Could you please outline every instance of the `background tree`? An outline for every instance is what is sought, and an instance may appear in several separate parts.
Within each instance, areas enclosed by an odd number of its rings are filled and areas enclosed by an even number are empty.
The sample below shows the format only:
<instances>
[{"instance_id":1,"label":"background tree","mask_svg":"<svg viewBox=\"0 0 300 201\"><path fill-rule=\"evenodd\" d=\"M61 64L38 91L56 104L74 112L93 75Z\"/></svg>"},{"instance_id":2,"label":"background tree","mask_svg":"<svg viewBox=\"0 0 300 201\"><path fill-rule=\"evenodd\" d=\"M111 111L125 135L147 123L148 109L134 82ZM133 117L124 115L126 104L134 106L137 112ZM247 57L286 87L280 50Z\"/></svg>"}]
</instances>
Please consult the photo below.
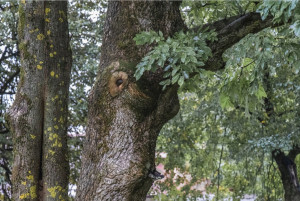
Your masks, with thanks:
<instances>
[{"instance_id":1,"label":"background tree","mask_svg":"<svg viewBox=\"0 0 300 201\"><path fill-rule=\"evenodd\" d=\"M90 2L82 1L84 2L69 2L69 23L71 39L71 44L73 51L73 68L70 92L70 112L68 130L69 137L68 144L70 149L69 154L70 165L69 196L74 196L74 187L76 190L76 185L80 164L80 160L79 156L81 151L84 133L83 126L85 126L85 122L87 111L87 104L86 99L88 90L92 85L96 74L95 70L99 64L99 50L101 39L101 28L103 21L104 11L98 12L106 8L105 3L100 1ZM11 169L12 145L11 134L4 122L3 114L7 112L9 107L12 103L16 89L19 73L19 60L17 49L18 45L17 36L18 6L17 2L8 3L2 2L1 7L2 34L0 39L4 42L1 45L0 51L4 50L2 60L2 64L3 70L1 70L3 81L1 91L5 91L1 96L3 106L1 109L1 124L3 127L1 138L2 147L1 154L1 164L3 168L1 169L1 181L3 191L2 195L6 195L5 200L11 197L10 179ZM11 35L14 36L14 40L11 39ZM11 50L6 47L7 43ZM13 33L8 36L7 33ZM15 73L16 68L18 71Z\"/></svg>"},{"instance_id":2,"label":"background tree","mask_svg":"<svg viewBox=\"0 0 300 201\"><path fill-rule=\"evenodd\" d=\"M68 138L70 170L69 192L72 198L75 194L76 186L80 168L81 162L80 156L82 148L82 143L84 139L87 115L88 95L96 77L97 72L96 71L99 65L100 52L101 48L102 36L106 5L106 2L99 0L94 1L69 1L69 29L71 38L70 42L72 51L72 66L69 105L68 134L69 138Z\"/></svg>"},{"instance_id":3,"label":"background tree","mask_svg":"<svg viewBox=\"0 0 300 201\"><path fill-rule=\"evenodd\" d=\"M12 200L55 200L59 199L64 200L68 199L68 178L69 172L67 156L67 113L68 94L71 65L71 53L69 45L67 14L67 2L61 1L55 2L32 1L28 2L22 1L19 6L19 22L18 33L19 47L21 54L21 75L17 93L13 106L10 108L7 119L13 134L14 154L14 159L12 175L13 191Z\"/></svg>"},{"instance_id":4,"label":"background tree","mask_svg":"<svg viewBox=\"0 0 300 201\"><path fill-rule=\"evenodd\" d=\"M12 96L15 92L18 79L19 71L20 73L19 64L19 52L17 46L17 2L0 2L0 17L1 21L0 30L0 71L0 175L1 191L0 200L10 200L11 190L11 170L12 148L12 143L11 134L7 126L4 122L4 115L7 110L6 110L10 104L9 104L12 100Z\"/></svg>"}]
</instances>

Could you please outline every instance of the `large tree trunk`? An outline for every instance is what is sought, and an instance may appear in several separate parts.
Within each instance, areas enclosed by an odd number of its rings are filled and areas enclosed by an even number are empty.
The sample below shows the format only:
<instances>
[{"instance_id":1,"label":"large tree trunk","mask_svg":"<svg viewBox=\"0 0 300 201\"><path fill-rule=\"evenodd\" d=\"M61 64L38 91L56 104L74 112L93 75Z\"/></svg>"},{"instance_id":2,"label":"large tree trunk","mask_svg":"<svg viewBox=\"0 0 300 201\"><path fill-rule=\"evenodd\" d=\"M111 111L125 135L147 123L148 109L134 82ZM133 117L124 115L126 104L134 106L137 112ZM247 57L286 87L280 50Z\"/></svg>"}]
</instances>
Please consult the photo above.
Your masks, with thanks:
<instances>
[{"instance_id":1,"label":"large tree trunk","mask_svg":"<svg viewBox=\"0 0 300 201\"><path fill-rule=\"evenodd\" d=\"M136 65L145 54L150 50L149 46L136 46L133 38L138 32L151 30L160 31L167 37L182 29L186 29L179 11L180 2L147 1L142 2L134 1L109 1L102 50L101 61L98 76L89 98L89 112L86 139L82 156L82 167L76 197L76 201L105 200L123 200L134 201L145 200L146 195L153 182L155 148L157 136L163 125L179 111L179 104L177 94L177 86L172 86L163 91L159 83L162 79L162 69L154 73L148 72L137 82L133 76ZM212 50L213 55L203 68L215 70L224 68L224 63L221 56L223 52L249 33L255 33L273 24L270 19L262 21L258 13L249 13L242 16L237 16L206 25L206 26L217 31L219 40L209 44Z\"/></svg>"},{"instance_id":2,"label":"large tree trunk","mask_svg":"<svg viewBox=\"0 0 300 201\"><path fill-rule=\"evenodd\" d=\"M178 2L148 2L110 1L108 7L102 51L100 69L96 82L90 95L88 123L86 140L82 158L82 167L76 199L80 201L99 200L127 200L133 201L144 200L153 181L149 176L155 169L155 147L158 134L164 124L178 112L179 106L176 86L163 91L158 83L161 78L161 71L154 74L146 74L138 83L133 76L136 65L151 47L136 47L133 37L139 32L153 30L163 32L165 37L171 35L184 26L180 15Z\"/></svg>"},{"instance_id":3,"label":"large tree trunk","mask_svg":"<svg viewBox=\"0 0 300 201\"><path fill-rule=\"evenodd\" d=\"M67 13L67 1L61 1L46 2L41 1L20 2L19 14L20 18L18 31L19 41L19 46L21 54L21 73L19 86L13 106L11 107L7 118L13 133L14 153L14 159L12 176L13 188L13 192L12 196L13 200L68 200L68 172L69 172L67 156L67 114L68 92L70 76L71 62L71 52L69 47Z\"/></svg>"},{"instance_id":4,"label":"large tree trunk","mask_svg":"<svg viewBox=\"0 0 300 201\"><path fill-rule=\"evenodd\" d=\"M278 166L279 170L281 174L281 178L284 189L285 195L284 194L285 200L286 201L299 201L300 199L300 188L297 173L297 169L295 164L294 161L297 154L292 153L296 151L299 153L299 149L293 149L287 156L282 152L280 150L276 150L272 152L272 155L276 162Z\"/></svg>"}]
</instances>

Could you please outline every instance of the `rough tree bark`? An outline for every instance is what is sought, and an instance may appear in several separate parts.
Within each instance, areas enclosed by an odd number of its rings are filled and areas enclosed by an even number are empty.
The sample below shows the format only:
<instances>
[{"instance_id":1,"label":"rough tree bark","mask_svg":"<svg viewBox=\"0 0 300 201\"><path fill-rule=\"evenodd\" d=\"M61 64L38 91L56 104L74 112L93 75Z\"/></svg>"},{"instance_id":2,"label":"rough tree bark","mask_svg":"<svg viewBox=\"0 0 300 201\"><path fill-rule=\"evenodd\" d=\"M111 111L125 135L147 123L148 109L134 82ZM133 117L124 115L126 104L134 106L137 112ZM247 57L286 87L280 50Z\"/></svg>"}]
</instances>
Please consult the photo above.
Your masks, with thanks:
<instances>
[{"instance_id":1,"label":"rough tree bark","mask_svg":"<svg viewBox=\"0 0 300 201\"><path fill-rule=\"evenodd\" d=\"M108 7L106 24L103 41L100 69L96 82L90 95L89 111L86 142L82 158L82 168L76 200L144 200L148 191L152 184L152 179L147 175L155 169L154 159L156 139L162 126L178 112L179 106L176 89L172 88L163 92L158 84L160 78L158 74L147 74L140 82L136 82L133 76L136 65L145 54L149 51L149 47L138 47L132 39L137 33L147 30L161 30L166 37L178 31L184 26L180 15L178 2L132 2L110 1Z\"/></svg>"},{"instance_id":2,"label":"rough tree bark","mask_svg":"<svg viewBox=\"0 0 300 201\"><path fill-rule=\"evenodd\" d=\"M76 196L76 201L105 200L124 200L133 201L145 200L146 195L152 183L151 174L155 169L155 164L154 160L156 140L159 132L163 125L179 111L179 104L177 94L177 86L172 86L163 91L159 83L162 79L162 70L152 73L145 73L137 83L133 76L136 65L145 54L150 50L149 46L140 47L135 45L133 38L138 32L151 30L162 31L165 37L170 36L178 31L186 28L181 18L179 8L181 2L167 2L109 1L107 15L98 77L89 97L89 112L85 143L82 158L82 168ZM205 69L217 70L225 67L221 56L223 52L249 33L255 33L272 24L270 19L262 21L259 14L249 13L250 14L228 18L206 26L217 30L219 41L209 44L214 55L206 64Z\"/></svg>"},{"instance_id":3,"label":"rough tree bark","mask_svg":"<svg viewBox=\"0 0 300 201\"><path fill-rule=\"evenodd\" d=\"M13 189L12 200L68 200L68 174L69 172L67 156L67 108L71 63L71 52L69 46L67 14L67 1L21 1L19 8L19 26L18 30L19 42L19 47L21 54L21 72L19 85L15 100L13 105L10 109L7 117L13 135L14 153L14 158L12 175Z\"/></svg>"},{"instance_id":4,"label":"rough tree bark","mask_svg":"<svg viewBox=\"0 0 300 201\"><path fill-rule=\"evenodd\" d=\"M281 151L279 150L275 150L272 152L272 156L275 160L279 169L281 176L281 178L284 189L285 194L284 197L286 201L299 201L300 199L300 189L299 182L297 174L297 169L296 165L294 161L296 157L300 152L300 150L298 147L294 147L289 153L287 156Z\"/></svg>"}]
</instances>

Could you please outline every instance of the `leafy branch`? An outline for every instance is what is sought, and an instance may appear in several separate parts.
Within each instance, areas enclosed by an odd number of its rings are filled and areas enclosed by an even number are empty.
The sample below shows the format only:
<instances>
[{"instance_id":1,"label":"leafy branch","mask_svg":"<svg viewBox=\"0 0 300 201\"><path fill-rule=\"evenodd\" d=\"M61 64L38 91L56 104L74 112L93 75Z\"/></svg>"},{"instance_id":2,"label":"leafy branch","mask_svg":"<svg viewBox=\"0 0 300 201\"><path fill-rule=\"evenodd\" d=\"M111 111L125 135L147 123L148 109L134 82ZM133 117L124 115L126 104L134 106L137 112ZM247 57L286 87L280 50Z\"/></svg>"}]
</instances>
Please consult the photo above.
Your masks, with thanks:
<instances>
[{"instance_id":1,"label":"leafy branch","mask_svg":"<svg viewBox=\"0 0 300 201\"><path fill-rule=\"evenodd\" d=\"M164 80L160 82L164 90L168 85L172 85L176 83L182 86L185 80L189 78L192 73L200 73L204 70L198 67L204 66L209 57L212 56L210 48L207 45L207 41L212 41L216 40L216 35L213 31L197 33L191 32L184 33L183 31L176 33L173 38L169 37L165 39L161 31L157 32L152 31L139 33L134 39L137 45L151 44L155 43L157 44L142 60L137 66L135 74L136 79L139 80L145 71L150 71L154 72L160 68L164 71L163 76Z\"/></svg>"}]
</instances>

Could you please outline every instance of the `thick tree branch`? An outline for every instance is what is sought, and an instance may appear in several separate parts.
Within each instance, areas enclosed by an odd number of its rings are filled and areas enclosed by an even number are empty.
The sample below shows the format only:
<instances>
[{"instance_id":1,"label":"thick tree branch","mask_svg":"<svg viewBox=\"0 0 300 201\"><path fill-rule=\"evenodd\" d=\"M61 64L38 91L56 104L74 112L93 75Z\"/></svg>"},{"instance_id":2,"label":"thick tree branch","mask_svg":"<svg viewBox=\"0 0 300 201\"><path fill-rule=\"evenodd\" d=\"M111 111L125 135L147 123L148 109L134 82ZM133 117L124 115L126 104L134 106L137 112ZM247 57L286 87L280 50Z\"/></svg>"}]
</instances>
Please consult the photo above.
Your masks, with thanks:
<instances>
[{"instance_id":1,"label":"thick tree branch","mask_svg":"<svg viewBox=\"0 0 300 201\"><path fill-rule=\"evenodd\" d=\"M222 58L222 54L229 48L238 42L247 35L251 33L256 33L268 27L275 26L279 26L280 24L274 25L271 17L263 21L259 13L248 13L241 16L236 16L226 19L221 20L213 23L204 25L204 28L207 28L211 30L215 30L217 33L218 40L214 42L208 44L212 51L213 56L208 60L203 68L209 70L214 71L222 69L225 67L225 63Z\"/></svg>"},{"instance_id":2,"label":"thick tree branch","mask_svg":"<svg viewBox=\"0 0 300 201\"><path fill-rule=\"evenodd\" d=\"M220 70L224 68L226 63L222 57L223 53L246 36L251 33L257 33L268 27L272 27L283 25L281 24L274 24L272 21L272 17L268 17L266 20L262 20L260 14L252 12L242 15L235 16L210 23L204 25L196 28L190 29L190 31L207 30L211 30L216 32L218 40L213 42L208 42L208 47L210 47L212 51L212 55L206 62L205 66L200 68L207 70L214 71ZM157 78L156 82L163 80L163 70L157 71L153 77ZM189 31L183 23L180 27L181 31L182 30ZM189 77L193 77L199 73L194 72Z\"/></svg>"}]
</instances>

